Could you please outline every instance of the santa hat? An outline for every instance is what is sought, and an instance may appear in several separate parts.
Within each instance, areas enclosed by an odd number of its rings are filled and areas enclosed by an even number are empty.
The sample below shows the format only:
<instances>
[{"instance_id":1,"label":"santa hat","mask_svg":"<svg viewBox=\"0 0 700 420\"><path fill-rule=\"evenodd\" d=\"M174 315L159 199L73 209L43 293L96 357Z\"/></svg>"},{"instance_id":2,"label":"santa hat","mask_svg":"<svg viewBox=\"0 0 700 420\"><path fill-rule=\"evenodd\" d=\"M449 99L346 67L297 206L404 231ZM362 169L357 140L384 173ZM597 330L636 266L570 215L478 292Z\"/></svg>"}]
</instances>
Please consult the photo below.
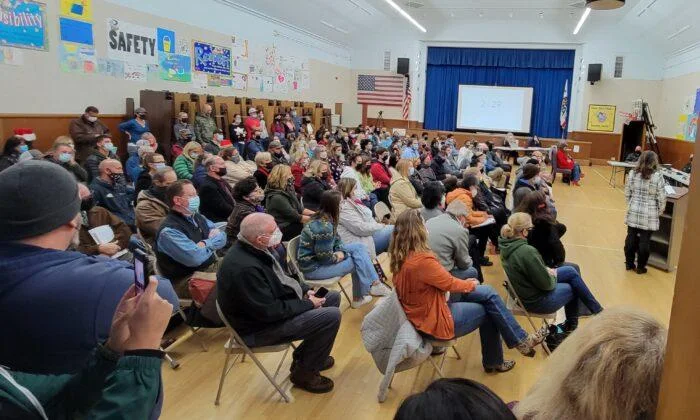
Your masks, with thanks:
<instances>
[{"instance_id":1,"label":"santa hat","mask_svg":"<svg viewBox=\"0 0 700 420\"><path fill-rule=\"evenodd\" d=\"M26 141L32 141L36 140L36 136L32 128L17 128L13 130L14 135L22 138Z\"/></svg>"},{"instance_id":2,"label":"santa hat","mask_svg":"<svg viewBox=\"0 0 700 420\"><path fill-rule=\"evenodd\" d=\"M233 145L231 141L227 139L225 139L220 142L220 146L223 150L223 148L233 147Z\"/></svg>"}]
</instances>

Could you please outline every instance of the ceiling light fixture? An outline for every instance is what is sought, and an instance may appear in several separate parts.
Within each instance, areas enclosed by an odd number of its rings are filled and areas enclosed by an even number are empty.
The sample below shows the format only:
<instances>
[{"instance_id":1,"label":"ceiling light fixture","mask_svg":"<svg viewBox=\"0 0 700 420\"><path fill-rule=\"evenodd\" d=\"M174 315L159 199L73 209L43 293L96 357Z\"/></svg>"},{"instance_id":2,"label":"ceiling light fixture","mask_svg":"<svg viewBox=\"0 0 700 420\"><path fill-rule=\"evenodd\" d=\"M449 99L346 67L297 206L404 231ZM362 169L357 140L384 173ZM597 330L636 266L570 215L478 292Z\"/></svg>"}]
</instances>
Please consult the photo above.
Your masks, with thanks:
<instances>
[{"instance_id":1,"label":"ceiling light fixture","mask_svg":"<svg viewBox=\"0 0 700 420\"><path fill-rule=\"evenodd\" d=\"M364 7L356 2L352 0L348 0L349 2L366 13L367 14L371 16L372 14L369 10Z\"/></svg>"},{"instance_id":2,"label":"ceiling light fixture","mask_svg":"<svg viewBox=\"0 0 700 420\"><path fill-rule=\"evenodd\" d=\"M692 27L692 25L687 25L685 26L669 36L667 37L669 38L666 39L671 40L675 38Z\"/></svg>"},{"instance_id":3,"label":"ceiling light fixture","mask_svg":"<svg viewBox=\"0 0 700 420\"><path fill-rule=\"evenodd\" d=\"M577 35L579 32L584 23L588 17L591 11L591 8L586 8L581 17L573 32L573 35Z\"/></svg>"},{"instance_id":4,"label":"ceiling light fixture","mask_svg":"<svg viewBox=\"0 0 700 420\"><path fill-rule=\"evenodd\" d=\"M640 17L655 4L657 0L652 0L638 13L637 17Z\"/></svg>"},{"instance_id":5,"label":"ceiling light fixture","mask_svg":"<svg viewBox=\"0 0 700 420\"><path fill-rule=\"evenodd\" d=\"M625 4L625 0L586 0L586 7L597 10L611 10L623 7Z\"/></svg>"},{"instance_id":6,"label":"ceiling light fixture","mask_svg":"<svg viewBox=\"0 0 700 420\"><path fill-rule=\"evenodd\" d=\"M406 19L410 22L420 30L424 33L428 31L421 25L412 17L404 10L397 4L392 0L384 0L397 11Z\"/></svg>"},{"instance_id":7,"label":"ceiling light fixture","mask_svg":"<svg viewBox=\"0 0 700 420\"><path fill-rule=\"evenodd\" d=\"M336 26L330 23L323 20L319 20L321 21L319 22L328 27L344 34L347 34L350 33L346 30Z\"/></svg>"}]
</instances>

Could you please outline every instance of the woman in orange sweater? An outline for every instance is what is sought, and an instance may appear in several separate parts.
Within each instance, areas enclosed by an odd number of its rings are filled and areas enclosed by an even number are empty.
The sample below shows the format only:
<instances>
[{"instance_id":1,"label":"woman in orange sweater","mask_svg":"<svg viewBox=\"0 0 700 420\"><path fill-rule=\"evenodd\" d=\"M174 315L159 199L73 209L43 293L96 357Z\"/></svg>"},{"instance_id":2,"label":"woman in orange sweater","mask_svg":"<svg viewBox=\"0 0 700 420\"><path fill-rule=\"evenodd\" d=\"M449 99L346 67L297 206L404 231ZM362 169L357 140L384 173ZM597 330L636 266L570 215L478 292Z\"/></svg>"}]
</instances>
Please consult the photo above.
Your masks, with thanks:
<instances>
[{"instance_id":1,"label":"woman in orange sweater","mask_svg":"<svg viewBox=\"0 0 700 420\"><path fill-rule=\"evenodd\" d=\"M419 210L411 208L398 216L389 249L393 279L397 295L407 317L418 331L424 335L441 340L446 340L466 335L479 327L482 347L482 363L486 372L505 372L511 370L516 362L504 359L501 344L501 336L509 348L517 347L521 354L531 357L535 354L534 347L543 341L547 330L542 330L528 336L513 317L498 294L490 286L482 285L475 279L459 280L444 269L430 249L428 243L428 234Z\"/></svg>"}]
</instances>

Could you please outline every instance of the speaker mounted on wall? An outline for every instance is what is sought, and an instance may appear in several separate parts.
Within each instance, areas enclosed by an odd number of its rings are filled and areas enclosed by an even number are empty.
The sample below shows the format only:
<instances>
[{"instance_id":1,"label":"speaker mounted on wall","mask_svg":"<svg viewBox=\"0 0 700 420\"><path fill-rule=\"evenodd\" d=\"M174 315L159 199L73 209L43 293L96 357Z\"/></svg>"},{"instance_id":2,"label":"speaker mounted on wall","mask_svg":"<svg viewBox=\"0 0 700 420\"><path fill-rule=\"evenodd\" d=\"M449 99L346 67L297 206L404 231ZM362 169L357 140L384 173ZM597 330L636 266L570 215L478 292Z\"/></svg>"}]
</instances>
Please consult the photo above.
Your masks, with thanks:
<instances>
[{"instance_id":1,"label":"speaker mounted on wall","mask_svg":"<svg viewBox=\"0 0 700 420\"><path fill-rule=\"evenodd\" d=\"M588 69L588 76L587 81L591 83L591 85L594 85L596 81L597 82L601 80L602 66L602 64L589 64Z\"/></svg>"},{"instance_id":2,"label":"speaker mounted on wall","mask_svg":"<svg viewBox=\"0 0 700 420\"><path fill-rule=\"evenodd\" d=\"M397 61L397 73L405 76L409 74L409 58L398 58Z\"/></svg>"}]
</instances>

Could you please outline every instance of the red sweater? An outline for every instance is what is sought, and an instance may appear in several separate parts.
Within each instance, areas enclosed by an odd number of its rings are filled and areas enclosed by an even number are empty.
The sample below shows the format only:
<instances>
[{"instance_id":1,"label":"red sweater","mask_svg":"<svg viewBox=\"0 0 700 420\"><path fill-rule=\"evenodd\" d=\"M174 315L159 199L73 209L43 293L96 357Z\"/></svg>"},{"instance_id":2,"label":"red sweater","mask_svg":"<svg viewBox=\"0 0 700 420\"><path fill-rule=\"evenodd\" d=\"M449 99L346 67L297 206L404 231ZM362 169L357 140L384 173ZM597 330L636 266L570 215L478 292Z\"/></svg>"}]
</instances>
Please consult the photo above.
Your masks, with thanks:
<instances>
[{"instance_id":1,"label":"red sweater","mask_svg":"<svg viewBox=\"0 0 700 420\"><path fill-rule=\"evenodd\" d=\"M575 162L573 159L568 157L562 150L558 150L557 153L557 167L561 169L566 169L570 170L574 168Z\"/></svg>"},{"instance_id":2,"label":"red sweater","mask_svg":"<svg viewBox=\"0 0 700 420\"><path fill-rule=\"evenodd\" d=\"M246 140L250 140L253 136L255 130L260 128L260 120L249 116L249 117L246 118L244 122L244 126L246 130Z\"/></svg>"},{"instance_id":3,"label":"red sweater","mask_svg":"<svg viewBox=\"0 0 700 420\"><path fill-rule=\"evenodd\" d=\"M391 176L389 171L384 164L379 162L375 162L371 164L370 172L374 182L381 182L381 188L389 188L391 181Z\"/></svg>"}]
</instances>

